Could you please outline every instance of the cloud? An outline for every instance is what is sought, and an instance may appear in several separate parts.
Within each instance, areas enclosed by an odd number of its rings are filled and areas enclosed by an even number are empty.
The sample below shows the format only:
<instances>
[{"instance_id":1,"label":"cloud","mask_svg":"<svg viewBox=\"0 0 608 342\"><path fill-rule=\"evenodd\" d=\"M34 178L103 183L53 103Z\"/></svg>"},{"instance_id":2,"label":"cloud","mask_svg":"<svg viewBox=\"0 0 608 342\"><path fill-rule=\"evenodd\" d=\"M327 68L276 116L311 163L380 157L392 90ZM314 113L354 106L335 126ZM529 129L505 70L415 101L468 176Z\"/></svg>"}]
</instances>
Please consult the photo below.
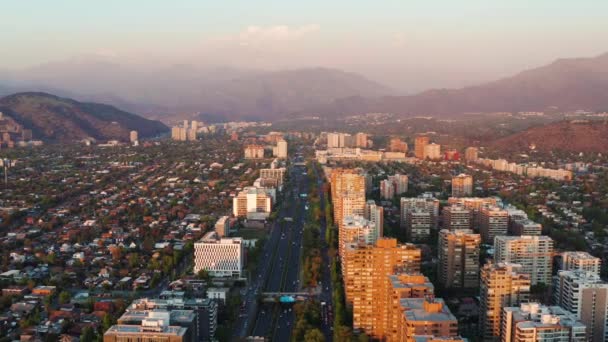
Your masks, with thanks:
<instances>
[{"instance_id":1,"label":"cloud","mask_svg":"<svg viewBox=\"0 0 608 342\"><path fill-rule=\"evenodd\" d=\"M256 46L270 44L278 42L285 42L294 41L302 38L307 35L312 34L319 31L320 27L314 24L295 27L291 27L286 25L262 26L249 26L237 34L213 39L218 42L229 42L236 43L241 46Z\"/></svg>"}]
</instances>

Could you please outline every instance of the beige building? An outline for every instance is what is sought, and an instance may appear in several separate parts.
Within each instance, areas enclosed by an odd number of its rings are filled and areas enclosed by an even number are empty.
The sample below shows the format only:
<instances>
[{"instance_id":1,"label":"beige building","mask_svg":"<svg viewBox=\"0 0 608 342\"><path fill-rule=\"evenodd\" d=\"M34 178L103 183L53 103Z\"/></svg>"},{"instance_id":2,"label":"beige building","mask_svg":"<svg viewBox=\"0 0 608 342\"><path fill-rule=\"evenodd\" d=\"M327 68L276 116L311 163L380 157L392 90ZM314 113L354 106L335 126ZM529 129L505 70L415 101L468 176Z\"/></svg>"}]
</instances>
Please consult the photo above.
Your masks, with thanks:
<instances>
[{"instance_id":1,"label":"beige building","mask_svg":"<svg viewBox=\"0 0 608 342\"><path fill-rule=\"evenodd\" d=\"M580 270L594 273L600 276L601 264L601 259L593 256L587 252L579 251L575 251L571 252L562 252L561 257L562 270Z\"/></svg>"},{"instance_id":2,"label":"beige building","mask_svg":"<svg viewBox=\"0 0 608 342\"><path fill-rule=\"evenodd\" d=\"M431 335L446 337L458 337L458 321L441 298L426 297L428 298L407 298L401 300L401 305L404 309L402 325L400 329L401 333L397 340L399 341L412 342L416 341L415 336L420 335Z\"/></svg>"},{"instance_id":3,"label":"beige building","mask_svg":"<svg viewBox=\"0 0 608 342\"><path fill-rule=\"evenodd\" d=\"M133 130L131 131L130 132L130 142L133 143L137 142L139 140L138 137L138 132L134 130Z\"/></svg>"},{"instance_id":4,"label":"beige building","mask_svg":"<svg viewBox=\"0 0 608 342\"><path fill-rule=\"evenodd\" d=\"M531 285L542 283L549 286L551 282L553 259L553 240L547 236L496 236L494 246L495 251L494 258L496 262L504 262L513 263L521 265L522 271L530 275Z\"/></svg>"},{"instance_id":5,"label":"beige building","mask_svg":"<svg viewBox=\"0 0 608 342\"><path fill-rule=\"evenodd\" d=\"M264 189L253 187L246 187L235 197L233 199L233 214L235 217L244 218L255 220L263 220L268 218L272 210L272 196Z\"/></svg>"},{"instance_id":6,"label":"beige building","mask_svg":"<svg viewBox=\"0 0 608 342\"><path fill-rule=\"evenodd\" d=\"M388 181L392 182L394 186L394 192L396 195L400 195L406 193L408 190L408 177L407 175L395 174L396 175L388 176Z\"/></svg>"},{"instance_id":7,"label":"beige building","mask_svg":"<svg viewBox=\"0 0 608 342\"><path fill-rule=\"evenodd\" d=\"M381 232L377 230L377 227L375 223L368 220L361 216L345 216L342 223L339 227L339 254L343 256L345 245L349 243L374 244L381 236Z\"/></svg>"},{"instance_id":8,"label":"beige building","mask_svg":"<svg viewBox=\"0 0 608 342\"><path fill-rule=\"evenodd\" d=\"M360 132L355 135L355 147L366 148L370 147L368 145L368 143L369 135L365 133Z\"/></svg>"},{"instance_id":9,"label":"beige building","mask_svg":"<svg viewBox=\"0 0 608 342\"><path fill-rule=\"evenodd\" d=\"M459 175L452 177L452 197L464 197L471 196L473 192L473 179L471 175L459 174Z\"/></svg>"},{"instance_id":10,"label":"beige building","mask_svg":"<svg viewBox=\"0 0 608 342\"><path fill-rule=\"evenodd\" d=\"M396 239L386 238L377 239L376 245L368 245L351 243L346 245L342 261L343 273L347 303L351 304L353 309L353 328L361 329L371 336L379 338L386 335L387 327L387 321L382 315L378 315L386 305L386 296L389 291L387 277L398 272L420 273L421 250L412 244L398 245Z\"/></svg>"},{"instance_id":11,"label":"beige building","mask_svg":"<svg viewBox=\"0 0 608 342\"><path fill-rule=\"evenodd\" d=\"M330 180L332 198L332 202L334 210L334 223L339 226L342 222L343 216L364 216L366 199L365 194L366 187L365 178L358 170L350 169L335 169L331 171Z\"/></svg>"},{"instance_id":12,"label":"beige building","mask_svg":"<svg viewBox=\"0 0 608 342\"><path fill-rule=\"evenodd\" d=\"M479 265L480 245L481 239L479 235L468 229L451 231L444 229L439 232L439 241L438 272L439 282L446 288L454 287L471 288L477 288L479 285Z\"/></svg>"},{"instance_id":13,"label":"beige building","mask_svg":"<svg viewBox=\"0 0 608 342\"><path fill-rule=\"evenodd\" d=\"M411 211L417 210L420 211L428 211L431 215L433 223L433 228L437 227L438 216L439 214L439 202L436 198L430 197L424 197L408 198L402 197L400 200L400 218L402 227L406 227L407 223L407 214Z\"/></svg>"},{"instance_id":14,"label":"beige building","mask_svg":"<svg viewBox=\"0 0 608 342\"><path fill-rule=\"evenodd\" d=\"M146 322L139 326L129 325L113 325L104 333L103 340L105 342L145 341L182 342L192 342L188 329L180 326L171 326L156 322Z\"/></svg>"},{"instance_id":15,"label":"beige building","mask_svg":"<svg viewBox=\"0 0 608 342\"><path fill-rule=\"evenodd\" d=\"M434 225L434 221L431 212L425 210L419 209L414 209L406 212L406 220L405 231L408 241L417 242L422 242L427 240L430 236L431 230Z\"/></svg>"},{"instance_id":16,"label":"beige building","mask_svg":"<svg viewBox=\"0 0 608 342\"><path fill-rule=\"evenodd\" d=\"M528 302L531 284L529 275L522 273L521 266L516 264L502 263L488 263L481 268L480 277L480 320L479 324L481 337L483 341L499 341L501 336L502 310L505 307L516 306L522 303Z\"/></svg>"},{"instance_id":17,"label":"beige building","mask_svg":"<svg viewBox=\"0 0 608 342\"><path fill-rule=\"evenodd\" d=\"M441 148L440 144L432 143L427 145L424 148L424 159L435 160L440 160L442 156L441 155Z\"/></svg>"},{"instance_id":18,"label":"beige building","mask_svg":"<svg viewBox=\"0 0 608 342\"><path fill-rule=\"evenodd\" d=\"M478 149L475 147L469 147L465 149L465 160L471 162L475 162L478 158Z\"/></svg>"},{"instance_id":19,"label":"beige building","mask_svg":"<svg viewBox=\"0 0 608 342\"><path fill-rule=\"evenodd\" d=\"M288 145L287 141L281 139L277 141L276 149L277 149L276 157L284 159L287 158L288 154Z\"/></svg>"},{"instance_id":20,"label":"beige building","mask_svg":"<svg viewBox=\"0 0 608 342\"><path fill-rule=\"evenodd\" d=\"M518 306L505 307L502 316L502 328L501 342L587 342L586 327L572 314L557 306L545 306L538 303L522 303Z\"/></svg>"},{"instance_id":21,"label":"beige building","mask_svg":"<svg viewBox=\"0 0 608 342\"><path fill-rule=\"evenodd\" d=\"M443 227L444 229L453 230L465 229L469 229L473 228L472 220L473 216L472 210L468 209L461 205L457 204L444 207L442 211Z\"/></svg>"},{"instance_id":22,"label":"beige building","mask_svg":"<svg viewBox=\"0 0 608 342\"><path fill-rule=\"evenodd\" d=\"M397 274L392 274L387 277L388 285L388 290L386 303L378 313L380 315L386 319L387 328L385 336L387 341L398 341L401 332L405 308L401 304L401 299L408 298L423 298L434 295L434 286L427 277L418 273L399 273Z\"/></svg>"},{"instance_id":23,"label":"beige building","mask_svg":"<svg viewBox=\"0 0 608 342\"><path fill-rule=\"evenodd\" d=\"M260 169L260 178L265 179L276 179L279 187L282 187L284 180L286 172L286 168L268 168L264 169Z\"/></svg>"},{"instance_id":24,"label":"beige building","mask_svg":"<svg viewBox=\"0 0 608 342\"><path fill-rule=\"evenodd\" d=\"M488 244L494 243L494 237L507 235L509 220L507 211L495 206L486 206L481 208L479 216L480 218L479 228L483 243Z\"/></svg>"},{"instance_id":25,"label":"beige building","mask_svg":"<svg viewBox=\"0 0 608 342\"><path fill-rule=\"evenodd\" d=\"M390 139L389 144L389 150L392 152L398 152L407 153L408 151L408 147L407 143L403 141L399 138L394 137Z\"/></svg>"},{"instance_id":26,"label":"beige building","mask_svg":"<svg viewBox=\"0 0 608 342\"><path fill-rule=\"evenodd\" d=\"M260 159L264 158L264 146L260 145L246 145L244 149L244 158L247 159Z\"/></svg>"},{"instance_id":27,"label":"beige building","mask_svg":"<svg viewBox=\"0 0 608 342\"><path fill-rule=\"evenodd\" d=\"M244 253L243 240L240 238L221 238L214 230L204 235L202 239L194 244L194 273L197 274L202 270L206 270L212 277L241 277L244 263Z\"/></svg>"},{"instance_id":28,"label":"beige building","mask_svg":"<svg viewBox=\"0 0 608 342\"><path fill-rule=\"evenodd\" d=\"M364 217L368 220L372 222L375 228L378 233L378 237L382 237L384 230L384 208L376 204L374 200L367 200L365 207L365 212Z\"/></svg>"}]
</instances>

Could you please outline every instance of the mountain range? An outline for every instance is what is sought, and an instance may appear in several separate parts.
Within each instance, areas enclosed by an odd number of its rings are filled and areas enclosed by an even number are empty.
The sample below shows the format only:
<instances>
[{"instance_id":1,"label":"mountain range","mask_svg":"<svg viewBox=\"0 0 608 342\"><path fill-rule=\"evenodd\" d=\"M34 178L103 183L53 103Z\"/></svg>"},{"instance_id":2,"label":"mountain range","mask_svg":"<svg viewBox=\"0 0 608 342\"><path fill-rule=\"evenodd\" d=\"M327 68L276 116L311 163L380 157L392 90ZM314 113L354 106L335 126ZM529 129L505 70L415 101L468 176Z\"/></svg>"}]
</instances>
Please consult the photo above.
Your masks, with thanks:
<instances>
[{"instance_id":1,"label":"mountain range","mask_svg":"<svg viewBox=\"0 0 608 342\"><path fill-rule=\"evenodd\" d=\"M168 121L180 119L200 119L208 121L241 120L278 120L312 115L331 118L373 112L383 112L409 116L429 115L447 117L457 117L464 113L536 111L567 111L581 109L593 111L608 110L608 53L596 57L586 58L560 59L548 65L522 72L514 76L483 84L457 89L433 89L415 95L399 96L391 89L356 74L333 69L317 68L277 71L246 70L230 68L200 68L189 65L179 65L157 70L140 70L103 61L86 62L52 63L21 71L0 73L0 94L24 90L40 90L85 101L105 102L153 118Z\"/></svg>"},{"instance_id":2,"label":"mountain range","mask_svg":"<svg viewBox=\"0 0 608 342\"><path fill-rule=\"evenodd\" d=\"M167 132L169 128L158 121L146 119L134 114L123 111L109 105L94 103L83 103L49 94L28 92L30 93L19 93L0 98L0 112L11 118L26 129L31 129L35 139L58 142L67 142L89 138L100 140L128 140L130 131L134 130L138 131L140 137L151 137Z\"/></svg>"}]
</instances>

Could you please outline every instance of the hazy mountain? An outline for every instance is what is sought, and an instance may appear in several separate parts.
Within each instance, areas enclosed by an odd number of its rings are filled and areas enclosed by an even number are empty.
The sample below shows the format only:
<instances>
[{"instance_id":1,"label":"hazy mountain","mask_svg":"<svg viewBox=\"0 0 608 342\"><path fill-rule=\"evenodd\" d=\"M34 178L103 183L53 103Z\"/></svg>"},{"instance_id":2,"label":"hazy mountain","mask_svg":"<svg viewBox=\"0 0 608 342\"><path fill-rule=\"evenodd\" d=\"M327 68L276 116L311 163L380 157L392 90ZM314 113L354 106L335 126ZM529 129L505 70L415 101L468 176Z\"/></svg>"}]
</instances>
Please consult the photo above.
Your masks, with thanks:
<instances>
[{"instance_id":1,"label":"hazy mountain","mask_svg":"<svg viewBox=\"0 0 608 342\"><path fill-rule=\"evenodd\" d=\"M525 71L511 77L475 86L458 89L437 89L410 96L393 96L378 98L363 98L359 97L340 99L327 106L317 108L318 111L327 115L344 114L356 114L368 112L389 112L399 114L422 115L454 115L473 112L523 111L564 110L584 109L589 110L608 110L608 53L594 58L560 59L547 66Z\"/></svg>"},{"instance_id":2,"label":"hazy mountain","mask_svg":"<svg viewBox=\"0 0 608 342\"><path fill-rule=\"evenodd\" d=\"M45 93L19 93L0 98L0 112L11 117L26 128L32 129L35 139L66 142L91 137L102 140L114 139L128 140L130 130L138 130L140 137L154 136L168 131L168 127L160 122L146 119L131 113L125 112L109 105L94 103L83 103Z\"/></svg>"},{"instance_id":3,"label":"hazy mountain","mask_svg":"<svg viewBox=\"0 0 608 342\"><path fill-rule=\"evenodd\" d=\"M24 90L47 91L81 100L105 102L156 118L164 118L164 114L180 114L194 118L198 112L204 117L212 117L228 119L268 119L283 118L286 114L298 113L340 98L355 96L373 97L389 94L388 89L359 75L332 69L318 68L277 71L246 70L230 68L200 68L189 65L177 65L161 69L137 69L105 61L76 60L64 63L52 63L21 71L6 74L0 82L14 89Z\"/></svg>"},{"instance_id":4,"label":"hazy mountain","mask_svg":"<svg viewBox=\"0 0 608 342\"><path fill-rule=\"evenodd\" d=\"M534 146L536 150L547 152L556 150L574 152L596 152L605 153L608 149L608 122L604 121L578 122L576 121L564 121L535 127L496 140L489 144L489 147L503 151L508 151L515 152L528 150L530 146Z\"/></svg>"}]
</instances>

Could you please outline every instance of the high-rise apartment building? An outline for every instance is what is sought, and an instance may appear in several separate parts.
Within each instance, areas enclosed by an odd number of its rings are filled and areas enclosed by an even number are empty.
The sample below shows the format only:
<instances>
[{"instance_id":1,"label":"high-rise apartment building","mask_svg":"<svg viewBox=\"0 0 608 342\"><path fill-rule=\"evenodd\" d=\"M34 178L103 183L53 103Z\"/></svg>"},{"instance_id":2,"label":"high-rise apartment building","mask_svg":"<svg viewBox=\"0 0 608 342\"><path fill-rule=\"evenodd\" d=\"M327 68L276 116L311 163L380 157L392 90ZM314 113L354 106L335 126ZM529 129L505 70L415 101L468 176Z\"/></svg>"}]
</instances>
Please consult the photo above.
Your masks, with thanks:
<instances>
[{"instance_id":1,"label":"high-rise apartment building","mask_svg":"<svg viewBox=\"0 0 608 342\"><path fill-rule=\"evenodd\" d=\"M561 252L561 270L579 270L583 271L592 272L599 276L601 268L601 259L593 256L587 252L579 251Z\"/></svg>"},{"instance_id":2,"label":"high-rise apartment building","mask_svg":"<svg viewBox=\"0 0 608 342\"><path fill-rule=\"evenodd\" d=\"M495 236L507 235L508 229L508 213L504 210L495 206L487 206L481 208L479 216L480 216L479 228L483 243L488 244L493 244Z\"/></svg>"},{"instance_id":3,"label":"high-rise apartment building","mask_svg":"<svg viewBox=\"0 0 608 342\"><path fill-rule=\"evenodd\" d=\"M409 210L406 214L406 218L405 231L408 241L415 242L422 242L427 240L430 236L431 230L434 225L433 217L430 211L419 209Z\"/></svg>"},{"instance_id":4,"label":"high-rise apartment building","mask_svg":"<svg viewBox=\"0 0 608 342\"><path fill-rule=\"evenodd\" d=\"M276 157L284 159L287 158L288 152L288 146L287 141L283 140L278 140L277 143L276 147L277 149L277 153Z\"/></svg>"},{"instance_id":5,"label":"high-rise apartment building","mask_svg":"<svg viewBox=\"0 0 608 342\"><path fill-rule=\"evenodd\" d=\"M408 177L407 175L395 174L396 175L388 176L388 180L393 183L394 187L394 191L396 195L400 195L406 193L408 190Z\"/></svg>"},{"instance_id":6,"label":"high-rise apartment building","mask_svg":"<svg viewBox=\"0 0 608 342\"><path fill-rule=\"evenodd\" d=\"M380 192L381 198L387 200L391 200L394 198L395 194L395 187L394 183L387 179L386 180L382 180L380 183Z\"/></svg>"},{"instance_id":7,"label":"high-rise apartment building","mask_svg":"<svg viewBox=\"0 0 608 342\"><path fill-rule=\"evenodd\" d=\"M587 328L587 332L588 340L593 342L608 341L608 283L602 281L598 274L592 271L574 270L568 271L559 271L557 276L554 277L552 291L553 289L553 303L560 306L565 310L575 315Z\"/></svg>"},{"instance_id":8,"label":"high-rise apartment building","mask_svg":"<svg viewBox=\"0 0 608 342\"><path fill-rule=\"evenodd\" d=\"M522 303L528 302L529 298L531 282L528 274L522 273L520 265L505 263L488 263L481 268L480 277L480 297L479 324L481 337L483 341L499 341L501 336L502 311L503 307L507 307L516 306Z\"/></svg>"},{"instance_id":9,"label":"high-rise apartment building","mask_svg":"<svg viewBox=\"0 0 608 342\"><path fill-rule=\"evenodd\" d=\"M343 133L327 133L327 148L336 148L353 147L355 144L355 138L349 134Z\"/></svg>"},{"instance_id":10,"label":"high-rise apartment building","mask_svg":"<svg viewBox=\"0 0 608 342\"><path fill-rule=\"evenodd\" d=\"M138 132L134 130L130 131L130 142L133 143L137 142L138 140Z\"/></svg>"},{"instance_id":11,"label":"high-rise apartment building","mask_svg":"<svg viewBox=\"0 0 608 342\"><path fill-rule=\"evenodd\" d=\"M477 161L478 157L478 149L475 147L469 147L465 149L465 158L467 162L473 162Z\"/></svg>"},{"instance_id":12,"label":"high-rise apartment building","mask_svg":"<svg viewBox=\"0 0 608 342\"><path fill-rule=\"evenodd\" d=\"M442 214L443 228L450 230L471 229L473 226L472 222L473 216L472 210L468 209L461 205L457 204L454 205L443 207Z\"/></svg>"},{"instance_id":13,"label":"high-rise apartment building","mask_svg":"<svg viewBox=\"0 0 608 342\"><path fill-rule=\"evenodd\" d=\"M553 240L547 236L496 236L494 246L495 251L494 258L496 262L506 262L520 264L522 271L530 275L531 284L534 285L541 283L547 285L551 284L551 280L553 260Z\"/></svg>"},{"instance_id":14,"label":"high-rise apartment building","mask_svg":"<svg viewBox=\"0 0 608 342\"><path fill-rule=\"evenodd\" d=\"M388 290L386 304L382 305L382 310L377 313L385 317L387 327L385 337L387 341L398 341L401 333L405 308L401 304L401 299L408 298L423 298L434 295L434 286L427 277L421 274L413 273L399 273L387 276L388 286Z\"/></svg>"},{"instance_id":15,"label":"high-rise apartment building","mask_svg":"<svg viewBox=\"0 0 608 342\"><path fill-rule=\"evenodd\" d=\"M459 174L459 175L452 177L452 197L464 197L471 196L473 192L473 180L472 176L464 174Z\"/></svg>"},{"instance_id":16,"label":"high-rise apartment building","mask_svg":"<svg viewBox=\"0 0 608 342\"><path fill-rule=\"evenodd\" d=\"M442 285L447 288L453 287L470 288L475 288L479 286L479 265L480 245L481 239L479 234L475 234L471 229L450 231L443 228L439 233L439 242L438 246L439 252L438 259L438 270L439 280Z\"/></svg>"},{"instance_id":17,"label":"high-rise apartment building","mask_svg":"<svg viewBox=\"0 0 608 342\"><path fill-rule=\"evenodd\" d=\"M339 227L339 232L338 234L339 240L338 244L339 248L339 255L343 255L344 251L345 245L349 243L374 244L381 236L381 232L378 231L375 223L368 220L361 216L345 216L342 223Z\"/></svg>"},{"instance_id":18,"label":"high-rise apartment building","mask_svg":"<svg viewBox=\"0 0 608 342\"><path fill-rule=\"evenodd\" d=\"M264 158L264 146L258 145L246 145L244 149L244 158L247 159L260 159Z\"/></svg>"},{"instance_id":19,"label":"high-rise apartment building","mask_svg":"<svg viewBox=\"0 0 608 342\"><path fill-rule=\"evenodd\" d=\"M374 245L369 245L352 243L346 244L342 262L346 298L347 302L352 304L353 310L353 328L361 329L372 336L380 338L386 334L386 320L381 316L377 313L382 311L386 301L386 296L389 291L387 277L398 272L420 273L421 250L412 244L398 244L396 239L390 238L379 238Z\"/></svg>"},{"instance_id":20,"label":"high-rise apartment building","mask_svg":"<svg viewBox=\"0 0 608 342\"><path fill-rule=\"evenodd\" d=\"M425 147L429 144L429 140L428 136L417 136L414 141L415 147L415 157L419 159L425 159Z\"/></svg>"},{"instance_id":21,"label":"high-rise apartment building","mask_svg":"<svg viewBox=\"0 0 608 342\"><path fill-rule=\"evenodd\" d=\"M355 147L366 148L368 147L368 143L369 135L365 133L360 132L356 134L354 139L355 141Z\"/></svg>"},{"instance_id":22,"label":"high-rise apartment building","mask_svg":"<svg viewBox=\"0 0 608 342\"><path fill-rule=\"evenodd\" d=\"M427 196L421 196L423 197L409 198L402 197L400 200L400 212L401 226L406 228L407 220L407 216L408 212L415 210L422 211L426 211L430 213L433 221L433 228L436 228L438 219L439 211L439 202L436 198Z\"/></svg>"},{"instance_id":23,"label":"high-rise apartment building","mask_svg":"<svg viewBox=\"0 0 608 342\"><path fill-rule=\"evenodd\" d=\"M408 151L408 147L407 143L403 141L399 138L394 137L389 140L389 144L388 149L392 152L402 152L407 153Z\"/></svg>"},{"instance_id":24,"label":"high-rise apartment building","mask_svg":"<svg viewBox=\"0 0 608 342\"><path fill-rule=\"evenodd\" d=\"M207 271L211 276L218 277L241 277L244 263L244 250L242 238L221 238L214 230L204 235L202 239L194 244L194 273L196 274L202 270Z\"/></svg>"},{"instance_id":25,"label":"high-rise apartment building","mask_svg":"<svg viewBox=\"0 0 608 342\"><path fill-rule=\"evenodd\" d=\"M445 337L458 337L458 321L441 298L426 297L428 298L411 298L401 299L401 304L404 309L403 319L401 329L401 333L398 339L399 341L416 342L415 336L424 335L431 335Z\"/></svg>"},{"instance_id":26,"label":"high-rise apartment building","mask_svg":"<svg viewBox=\"0 0 608 342\"><path fill-rule=\"evenodd\" d=\"M378 233L378 237L382 237L384 230L384 208L376 204L374 200L368 200L366 203L364 217L368 220L372 222L375 228Z\"/></svg>"},{"instance_id":27,"label":"high-rise apartment building","mask_svg":"<svg viewBox=\"0 0 608 342\"><path fill-rule=\"evenodd\" d=\"M499 206L500 202L499 198L495 197L488 197L484 198L474 197L463 197L459 198L455 197L451 197L447 200L449 205L453 205L457 204L463 206L467 209L472 210L472 227L479 227L481 224L481 209L487 206Z\"/></svg>"},{"instance_id":28,"label":"high-rise apartment building","mask_svg":"<svg viewBox=\"0 0 608 342\"><path fill-rule=\"evenodd\" d=\"M274 168L260 169L260 178L265 179L276 179L279 187L282 187L284 180L286 172L286 168L282 167L284 168Z\"/></svg>"},{"instance_id":29,"label":"high-rise apartment building","mask_svg":"<svg viewBox=\"0 0 608 342\"><path fill-rule=\"evenodd\" d=\"M432 143L427 145L424 148L424 158L422 159L437 160L441 159L441 148L440 144Z\"/></svg>"},{"instance_id":30,"label":"high-rise apartment building","mask_svg":"<svg viewBox=\"0 0 608 342\"><path fill-rule=\"evenodd\" d=\"M236 217L243 217L254 220L263 220L268 218L272 210L272 196L265 189L254 187L245 187L237 196L233 198L233 215Z\"/></svg>"},{"instance_id":31,"label":"high-rise apartment building","mask_svg":"<svg viewBox=\"0 0 608 342\"><path fill-rule=\"evenodd\" d=\"M581 322L572 314L557 306L545 306L538 303L522 303L518 306L505 307L502 316L502 332L501 341L506 342L587 342L587 337L585 325Z\"/></svg>"},{"instance_id":32,"label":"high-rise apartment building","mask_svg":"<svg viewBox=\"0 0 608 342\"><path fill-rule=\"evenodd\" d=\"M342 222L344 216L364 216L366 199L365 196L365 188L366 190L365 177L359 171L352 169L333 169L330 176L332 201L334 212L334 223L339 226Z\"/></svg>"}]
</instances>

